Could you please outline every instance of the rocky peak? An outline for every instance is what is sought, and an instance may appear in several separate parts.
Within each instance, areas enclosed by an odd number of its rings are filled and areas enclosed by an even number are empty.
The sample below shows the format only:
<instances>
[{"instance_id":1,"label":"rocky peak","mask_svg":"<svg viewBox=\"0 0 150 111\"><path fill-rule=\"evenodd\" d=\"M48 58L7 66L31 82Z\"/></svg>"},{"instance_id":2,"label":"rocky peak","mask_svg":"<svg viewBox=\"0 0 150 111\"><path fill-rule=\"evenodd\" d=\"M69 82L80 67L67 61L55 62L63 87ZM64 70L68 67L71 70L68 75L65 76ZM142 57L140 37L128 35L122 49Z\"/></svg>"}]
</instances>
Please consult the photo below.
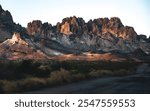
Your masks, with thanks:
<instances>
[{"instance_id":1,"label":"rocky peak","mask_svg":"<svg viewBox=\"0 0 150 111\"><path fill-rule=\"evenodd\" d=\"M66 34L67 35L76 34L81 35L83 32L84 27L85 23L85 22L82 18L78 18L75 16L71 17L68 17L63 19L61 25L60 33Z\"/></svg>"},{"instance_id":2,"label":"rocky peak","mask_svg":"<svg viewBox=\"0 0 150 111\"><path fill-rule=\"evenodd\" d=\"M37 56L45 57L45 54L49 56L52 55L58 55L71 53L80 54L86 52L104 53L110 52L108 53L113 53L113 52L122 54L129 53L136 51L138 55L141 52L138 50L135 49L139 49L145 53L150 55L150 39L143 35L137 35L133 27L124 26L119 18L115 17L111 18L101 18L90 20L86 23L83 19L75 16L71 17L64 18L61 22L54 26L48 23L43 23L39 20L35 20L29 23L28 24L26 29L14 23L11 15L9 11L4 11L0 5L0 57L9 58L15 57L20 58L24 58L25 55L30 58L29 55L33 57L38 58Z\"/></svg>"},{"instance_id":3,"label":"rocky peak","mask_svg":"<svg viewBox=\"0 0 150 111\"><path fill-rule=\"evenodd\" d=\"M94 50L100 50L106 52L113 51L111 50L116 50L120 52L124 52L127 53L132 51L140 47L145 48L145 45L141 45L137 46L138 43L144 39L139 39L139 37L135 31L133 27L125 26L124 26L119 18L115 17L108 19L110 18L100 18L92 20L89 20L86 24L83 19L75 16L71 17L68 17L63 19L61 23L57 23L57 25L56 26L52 26L47 23L42 24L42 22L40 21L34 21L29 23L27 29L29 35L31 36L38 37L37 41L44 45L48 43L48 40L53 40L59 44L63 46L71 49L76 51L76 52ZM145 51L149 52L147 48ZM51 47L50 43L48 45ZM44 39L40 39L43 38L44 36ZM147 42L147 40L144 40L145 41ZM45 38L49 37L48 38L48 39ZM70 49L66 49L69 50L71 50Z\"/></svg>"},{"instance_id":4,"label":"rocky peak","mask_svg":"<svg viewBox=\"0 0 150 111\"><path fill-rule=\"evenodd\" d=\"M12 17L9 11L7 11L3 10L1 6L0 7L0 42L2 42L7 39L11 37L12 35L12 31L14 30L14 26Z\"/></svg>"},{"instance_id":5,"label":"rocky peak","mask_svg":"<svg viewBox=\"0 0 150 111\"><path fill-rule=\"evenodd\" d=\"M95 19L92 21L91 19L88 23L89 32L90 31L92 31L92 33L97 33L101 35L105 34L106 33L110 33L117 37L120 37L126 40L130 40L134 39L134 41L137 37L137 33L135 31L133 27L125 26L124 26L121 21L118 17L114 17L109 19L107 18L101 18Z\"/></svg>"},{"instance_id":6,"label":"rocky peak","mask_svg":"<svg viewBox=\"0 0 150 111\"><path fill-rule=\"evenodd\" d=\"M47 23L43 23L42 25L42 21L38 20L35 20L33 21L29 23L28 23L27 27L27 31L30 36L35 36L35 37L39 36L46 37L50 36L51 28L52 30L52 25Z\"/></svg>"},{"instance_id":7,"label":"rocky peak","mask_svg":"<svg viewBox=\"0 0 150 111\"><path fill-rule=\"evenodd\" d=\"M29 23L28 22L27 28L28 34L33 36L34 35L41 32L42 24L43 23L39 20L35 20L33 21Z\"/></svg>"},{"instance_id":8,"label":"rocky peak","mask_svg":"<svg viewBox=\"0 0 150 111\"><path fill-rule=\"evenodd\" d=\"M2 9L1 5L0 7L0 42L3 42L9 38L11 38L14 32L18 32L22 34L26 34L26 29L24 28L20 25L13 22L13 20L12 16L10 12L6 10L6 11Z\"/></svg>"},{"instance_id":9,"label":"rocky peak","mask_svg":"<svg viewBox=\"0 0 150 111\"><path fill-rule=\"evenodd\" d=\"M70 24L68 22L64 22L66 23L62 25L61 28L60 32L67 35L71 35L72 33L70 29Z\"/></svg>"},{"instance_id":10,"label":"rocky peak","mask_svg":"<svg viewBox=\"0 0 150 111\"><path fill-rule=\"evenodd\" d=\"M11 40L15 43L18 43L24 45L28 45L28 43L23 40L20 35L20 33L14 33Z\"/></svg>"},{"instance_id":11,"label":"rocky peak","mask_svg":"<svg viewBox=\"0 0 150 111\"><path fill-rule=\"evenodd\" d=\"M126 40L136 40L138 36L133 27L126 26L124 27L119 30L118 29L117 36L122 38Z\"/></svg>"},{"instance_id":12,"label":"rocky peak","mask_svg":"<svg viewBox=\"0 0 150 111\"><path fill-rule=\"evenodd\" d=\"M110 17L109 23L109 27L113 27L118 28L124 27L124 26L121 21L120 18L116 17L112 17L111 19Z\"/></svg>"},{"instance_id":13,"label":"rocky peak","mask_svg":"<svg viewBox=\"0 0 150 111\"><path fill-rule=\"evenodd\" d=\"M20 33L15 32L12 37L12 38L5 41L4 43L6 43L10 45L18 44L23 45L28 45L28 43L21 38Z\"/></svg>"},{"instance_id":14,"label":"rocky peak","mask_svg":"<svg viewBox=\"0 0 150 111\"><path fill-rule=\"evenodd\" d=\"M1 4L0 6L0 14L3 10Z\"/></svg>"},{"instance_id":15,"label":"rocky peak","mask_svg":"<svg viewBox=\"0 0 150 111\"><path fill-rule=\"evenodd\" d=\"M118 36L118 32L119 32L121 28L124 28L124 26L119 18L115 17L112 18L111 17L107 25L108 27L107 28L109 32L117 36Z\"/></svg>"},{"instance_id":16,"label":"rocky peak","mask_svg":"<svg viewBox=\"0 0 150 111\"><path fill-rule=\"evenodd\" d=\"M128 41L136 40L137 38L137 34L134 29L133 27L124 26L121 21L118 17L113 17L109 19L110 18L100 18L92 20L89 20L86 24L85 21L83 19L78 17L74 16L72 17L67 17L63 19L61 23L57 23L57 25L53 27L50 24L46 23L42 24L42 22L38 20L28 23L27 30L29 35L34 36L46 37L50 37L51 36L51 32L53 29L56 36L59 32L60 33L70 36L71 35L77 36L81 36L85 33L89 35L94 35L92 34L99 36L105 35L105 33L111 33L113 36L122 38L125 40L130 40Z\"/></svg>"},{"instance_id":17,"label":"rocky peak","mask_svg":"<svg viewBox=\"0 0 150 111\"><path fill-rule=\"evenodd\" d=\"M11 23L12 24L13 23L13 19L11 14L7 9L6 11L2 9L1 5L0 7L0 24L10 24Z\"/></svg>"}]
</instances>

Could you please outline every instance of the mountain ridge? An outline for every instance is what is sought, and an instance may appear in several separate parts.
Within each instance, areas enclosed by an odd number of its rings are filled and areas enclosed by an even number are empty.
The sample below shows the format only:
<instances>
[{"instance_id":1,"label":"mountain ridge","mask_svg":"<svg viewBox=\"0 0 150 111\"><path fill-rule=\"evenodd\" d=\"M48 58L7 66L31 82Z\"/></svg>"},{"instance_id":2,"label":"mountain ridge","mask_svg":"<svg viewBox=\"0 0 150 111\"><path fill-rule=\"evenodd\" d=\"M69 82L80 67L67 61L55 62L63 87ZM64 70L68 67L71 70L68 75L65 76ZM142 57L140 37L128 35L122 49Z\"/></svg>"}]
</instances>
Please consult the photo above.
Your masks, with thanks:
<instances>
[{"instance_id":1,"label":"mountain ridge","mask_svg":"<svg viewBox=\"0 0 150 111\"><path fill-rule=\"evenodd\" d=\"M107 18L101 18L90 20L86 23L83 18L74 16L65 18L60 22L53 26L47 22L43 23L39 20L34 20L28 23L26 28L25 28L18 24L14 23L13 18L10 12L3 10L0 5L0 49L1 55L0 53L0 58L6 59L11 56L13 52L9 53L10 52L9 47L10 44L13 40L13 46L18 47L12 51L21 52L21 50L17 50L21 47L26 46L26 56L30 51L30 54L34 53L35 55L39 54L40 58L35 56L30 58L31 59L35 58L39 59L47 59L53 56L58 56L70 54L83 54L89 52L100 54L104 53L121 54L127 56L135 54L136 51L136 56L140 55L150 55L150 38L148 38L144 35L138 35L133 27L128 26L124 26L121 21L118 17L113 17L109 19ZM22 59L25 57L21 56L16 58ZM139 54L143 52L145 54Z\"/></svg>"}]
</instances>

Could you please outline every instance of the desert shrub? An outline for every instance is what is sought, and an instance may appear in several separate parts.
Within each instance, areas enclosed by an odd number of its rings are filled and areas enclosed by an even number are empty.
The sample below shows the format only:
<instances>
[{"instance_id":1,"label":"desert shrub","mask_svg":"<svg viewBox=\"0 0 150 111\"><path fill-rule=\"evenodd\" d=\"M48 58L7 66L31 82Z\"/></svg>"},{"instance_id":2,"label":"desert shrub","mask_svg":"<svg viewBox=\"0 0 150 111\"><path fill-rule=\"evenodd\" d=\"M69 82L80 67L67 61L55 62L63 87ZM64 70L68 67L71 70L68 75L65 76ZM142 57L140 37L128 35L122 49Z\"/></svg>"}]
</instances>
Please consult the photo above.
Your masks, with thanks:
<instances>
[{"instance_id":1,"label":"desert shrub","mask_svg":"<svg viewBox=\"0 0 150 111\"><path fill-rule=\"evenodd\" d=\"M0 78L7 79L21 79L25 77L25 75L30 75L38 77L48 77L51 72L57 71L61 69L61 68L67 70L72 73L71 71L73 70L77 71L74 73L80 73L85 74L85 75L93 70L110 70L115 71L120 69L131 70L135 70L136 66L137 68L137 63L133 62L126 61L124 62L120 62L102 61L61 61L51 60L47 61L37 60L17 60L13 61L0 61L0 69L1 75L0 73Z\"/></svg>"},{"instance_id":2,"label":"desert shrub","mask_svg":"<svg viewBox=\"0 0 150 111\"><path fill-rule=\"evenodd\" d=\"M73 81L78 81L86 79L86 78L85 74L77 73L79 74L76 74L72 75Z\"/></svg>"},{"instance_id":3,"label":"desert shrub","mask_svg":"<svg viewBox=\"0 0 150 111\"><path fill-rule=\"evenodd\" d=\"M50 66L46 64L41 64L41 65L37 67L38 75L36 72L36 76L41 77L48 77L50 72L52 71L52 70Z\"/></svg>"},{"instance_id":4,"label":"desert shrub","mask_svg":"<svg viewBox=\"0 0 150 111\"><path fill-rule=\"evenodd\" d=\"M94 70L92 71L88 74L88 75L92 77L98 77L103 76L112 75L113 72L110 70Z\"/></svg>"},{"instance_id":5,"label":"desert shrub","mask_svg":"<svg viewBox=\"0 0 150 111\"><path fill-rule=\"evenodd\" d=\"M114 70L114 75L122 75L123 76L131 73L131 71L129 71L126 69L120 69L115 71Z\"/></svg>"},{"instance_id":6,"label":"desert shrub","mask_svg":"<svg viewBox=\"0 0 150 111\"><path fill-rule=\"evenodd\" d=\"M48 77L48 76L51 71L51 67L50 67L48 62L43 61L29 60L22 60L20 63L19 67L14 71L16 72L14 73L19 74L17 75L21 77L18 79L23 78L27 75L39 77Z\"/></svg>"},{"instance_id":7,"label":"desert shrub","mask_svg":"<svg viewBox=\"0 0 150 111\"><path fill-rule=\"evenodd\" d=\"M88 75L92 77L99 77L100 73L98 71L94 70L90 72L89 73Z\"/></svg>"},{"instance_id":8,"label":"desert shrub","mask_svg":"<svg viewBox=\"0 0 150 111\"><path fill-rule=\"evenodd\" d=\"M110 70L100 70L100 75L112 75L113 72Z\"/></svg>"},{"instance_id":9,"label":"desert shrub","mask_svg":"<svg viewBox=\"0 0 150 111\"><path fill-rule=\"evenodd\" d=\"M60 64L56 66L60 66L58 67L65 69L69 71L74 70L76 70L81 73L85 73L89 72L89 71L92 66L93 65L89 62L85 61L76 61L70 60L72 61L61 61L57 63Z\"/></svg>"},{"instance_id":10,"label":"desert shrub","mask_svg":"<svg viewBox=\"0 0 150 111\"><path fill-rule=\"evenodd\" d=\"M0 82L0 93L3 93L3 87L2 89L3 83L1 79Z\"/></svg>"},{"instance_id":11,"label":"desert shrub","mask_svg":"<svg viewBox=\"0 0 150 111\"><path fill-rule=\"evenodd\" d=\"M70 72L66 70L61 68L59 71L55 71L51 72L50 77L48 79L49 84L60 84L64 82L71 82L71 77Z\"/></svg>"},{"instance_id":12,"label":"desert shrub","mask_svg":"<svg viewBox=\"0 0 150 111\"><path fill-rule=\"evenodd\" d=\"M39 66L38 69L44 71L51 71L51 68L47 65L43 65L43 64Z\"/></svg>"},{"instance_id":13,"label":"desert shrub","mask_svg":"<svg viewBox=\"0 0 150 111\"><path fill-rule=\"evenodd\" d=\"M126 69L117 69L113 71L111 70L95 70L91 71L88 75L91 77L95 77L106 76L124 76L131 73L131 71L129 71Z\"/></svg>"},{"instance_id":14,"label":"desert shrub","mask_svg":"<svg viewBox=\"0 0 150 111\"><path fill-rule=\"evenodd\" d=\"M47 84L45 79L36 77L28 77L30 78L26 78L23 80L22 81L20 80L18 84L19 84L20 89L23 91L24 90L25 91L29 90L33 90L38 89L46 85Z\"/></svg>"},{"instance_id":15,"label":"desert shrub","mask_svg":"<svg viewBox=\"0 0 150 111\"><path fill-rule=\"evenodd\" d=\"M63 78L62 80L61 76L58 76L54 74L52 74L51 77L47 78L47 82L49 86L51 86L61 84L63 83Z\"/></svg>"},{"instance_id":16,"label":"desert shrub","mask_svg":"<svg viewBox=\"0 0 150 111\"><path fill-rule=\"evenodd\" d=\"M2 86L1 87L2 93L13 93L17 91L17 83L15 81L1 80L0 83Z\"/></svg>"},{"instance_id":17,"label":"desert shrub","mask_svg":"<svg viewBox=\"0 0 150 111\"><path fill-rule=\"evenodd\" d=\"M137 63L129 61L118 62L106 61L75 61L71 60L73 61L55 61L54 64L52 62L53 66L52 64L53 69L60 70L58 69L62 68L65 69L69 71L73 70L77 70L79 74L80 73L84 73L86 74L90 72L94 69L95 70L110 70L114 71L120 69L132 70L138 65L136 65ZM57 69L56 68L57 66Z\"/></svg>"},{"instance_id":18,"label":"desert shrub","mask_svg":"<svg viewBox=\"0 0 150 111\"><path fill-rule=\"evenodd\" d=\"M129 61L121 62L101 61L63 61L51 60L47 61L33 60L19 60L15 61L0 61L0 78L4 80L0 80L0 93L9 93L19 91L27 91L36 89L41 88L47 86L49 86L72 82L87 79L94 77L111 76L121 76L129 74L136 70L138 64L134 62L127 62ZM6 79L8 80L6 82L5 78Z\"/></svg>"}]
</instances>

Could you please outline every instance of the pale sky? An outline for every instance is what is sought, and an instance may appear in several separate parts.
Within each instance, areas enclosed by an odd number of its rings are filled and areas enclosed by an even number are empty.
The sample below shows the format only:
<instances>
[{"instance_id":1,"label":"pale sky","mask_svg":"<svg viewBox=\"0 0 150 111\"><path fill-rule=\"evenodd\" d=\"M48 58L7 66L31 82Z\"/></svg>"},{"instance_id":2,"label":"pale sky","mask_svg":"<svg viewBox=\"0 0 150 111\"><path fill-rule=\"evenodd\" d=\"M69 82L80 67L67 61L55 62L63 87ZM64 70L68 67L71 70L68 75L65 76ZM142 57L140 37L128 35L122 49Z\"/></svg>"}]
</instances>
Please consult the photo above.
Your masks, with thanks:
<instances>
[{"instance_id":1,"label":"pale sky","mask_svg":"<svg viewBox=\"0 0 150 111\"><path fill-rule=\"evenodd\" d=\"M131 26L133 26L135 30L138 34L144 34L148 36L150 36L150 0L0 0L0 4L2 5L3 9L8 10L10 11L13 17L13 19L16 23L20 23L22 26L26 27L28 22L30 22L34 20L40 20L43 22L48 22L54 25L58 22L61 22L63 18L73 16L82 17L86 22L90 19L108 17L108 18L113 17L119 17L124 25Z\"/></svg>"}]
</instances>

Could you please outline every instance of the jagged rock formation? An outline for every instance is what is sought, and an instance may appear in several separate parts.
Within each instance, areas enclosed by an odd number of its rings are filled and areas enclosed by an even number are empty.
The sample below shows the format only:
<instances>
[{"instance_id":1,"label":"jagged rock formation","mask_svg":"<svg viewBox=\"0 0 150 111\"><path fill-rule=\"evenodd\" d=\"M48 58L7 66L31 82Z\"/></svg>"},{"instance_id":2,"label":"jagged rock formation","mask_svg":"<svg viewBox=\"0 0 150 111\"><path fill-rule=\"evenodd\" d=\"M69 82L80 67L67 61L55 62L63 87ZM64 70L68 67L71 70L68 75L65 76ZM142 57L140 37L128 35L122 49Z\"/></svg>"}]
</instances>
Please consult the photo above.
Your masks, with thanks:
<instances>
[{"instance_id":1,"label":"jagged rock formation","mask_svg":"<svg viewBox=\"0 0 150 111\"><path fill-rule=\"evenodd\" d=\"M0 7L0 22L3 22L5 24L12 24L13 23L13 19L9 11L6 10L6 11L3 10L1 6Z\"/></svg>"},{"instance_id":2,"label":"jagged rock formation","mask_svg":"<svg viewBox=\"0 0 150 111\"><path fill-rule=\"evenodd\" d=\"M85 24L85 21L81 18L77 18L74 16L72 17L63 19L61 25L61 31L60 32L67 35L75 34L80 35L83 33L83 28Z\"/></svg>"},{"instance_id":3,"label":"jagged rock formation","mask_svg":"<svg viewBox=\"0 0 150 111\"><path fill-rule=\"evenodd\" d=\"M11 39L6 40L10 42L9 43L13 44L12 45L16 43L19 44L27 46L28 44L28 43L21 39L20 34L18 33L14 33L14 34ZM6 42L6 41L5 40L5 42Z\"/></svg>"},{"instance_id":4,"label":"jagged rock formation","mask_svg":"<svg viewBox=\"0 0 150 111\"><path fill-rule=\"evenodd\" d=\"M34 47L30 46L29 45L26 41L22 39L19 33L14 33L11 39L7 39L7 40L0 44L0 59L8 59L12 60L17 59L46 59L47 57L44 53L39 50L35 49Z\"/></svg>"},{"instance_id":5,"label":"jagged rock formation","mask_svg":"<svg viewBox=\"0 0 150 111\"><path fill-rule=\"evenodd\" d=\"M12 29L13 25L13 20L11 15L9 11L4 11L0 5L0 41L4 41L6 39L10 37L8 36L11 36L10 30Z\"/></svg>"},{"instance_id":6,"label":"jagged rock formation","mask_svg":"<svg viewBox=\"0 0 150 111\"><path fill-rule=\"evenodd\" d=\"M109 19L107 18L100 18L88 21L86 24L82 18L78 18L74 16L72 17L68 17L62 20L62 23L57 23L57 25L52 27L51 24L49 28L48 27L48 23L46 27L46 31L43 27L45 23L43 25L41 21L32 21L34 22L28 24L27 31L28 29L28 34L35 37L35 39L39 38L38 42L41 43L41 40L40 38L43 38L42 41L42 42L45 41L45 43L50 40L50 41L54 41L64 47L63 49L65 49L70 53L79 53L86 52L90 51L99 53L100 52L111 52L128 53L132 52L137 49L141 49L142 50L149 55L150 51L150 46L148 40L148 39L141 35L137 35L133 27L125 26L124 26L119 18L115 17ZM47 32L44 35L43 32ZM57 47L53 48L57 50ZM43 36L44 37L48 39L44 39Z\"/></svg>"},{"instance_id":7,"label":"jagged rock formation","mask_svg":"<svg viewBox=\"0 0 150 111\"><path fill-rule=\"evenodd\" d=\"M37 36L44 37L50 37L51 29L52 29L52 25L47 23L41 24L43 23L39 20L35 20L37 21L34 21L31 23L32 22L28 23L28 24L27 28L28 26L27 31L30 36L34 36L39 37Z\"/></svg>"},{"instance_id":8,"label":"jagged rock formation","mask_svg":"<svg viewBox=\"0 0 150 111\"><path fill-rule=\"evenodd\" d=\"M6 11L2 9L2 8L0 4L0 42L2 42L9 38L11 38L12 34L15 32L26 33L25 28L21 27L21 25L17 24L14 23L12 16L10 12L6 10Z\"/></svg>"},{"instance_id":9,"label":"jagged rock formation","mask_svg":"<svg viewBox=\"0 0 150 111\"><path fill-rule=\"evenodd\" d=\"M65 24L61 26L61 31L59 32L66 34L67 35L71 35L72 33L70 30L70 24L67 22L65 22Z\"/></svg>"},{"instance_id":10,"label":"jagged rock formation","mask_svg":"<svg viewBox=\"0 0 150 111\"><path fill-rule=\"evenodd\" d=\"M64 18L61 23L59 22L54 26L48 23L43 23L39 20L35 20L29 23L28 24L26 29L14 23L10 12L3 10L1 6L0 7L0 57L4 58L15 57L15 56L19 58L19 54L21 55L20 58L26 55L27 59L29 54L34 56L30 58L47 58L47 56L51 56L69 54L83 54L87 52L98 53L107 53L129 55L133 55L139 53L144 56L150 54L150 39L143 35L139 35L135 32L134 27L124 26L119 18L115 17L109 18L111 19L105 18L101 18L90 20L86 23L83 18L77 17L76 16ZM12 37L13 32L19 32L15 33ZM18 54L17 56L14 54ZM40 55L40 57L36 56Z\"/></svg>"}]
</instances>

